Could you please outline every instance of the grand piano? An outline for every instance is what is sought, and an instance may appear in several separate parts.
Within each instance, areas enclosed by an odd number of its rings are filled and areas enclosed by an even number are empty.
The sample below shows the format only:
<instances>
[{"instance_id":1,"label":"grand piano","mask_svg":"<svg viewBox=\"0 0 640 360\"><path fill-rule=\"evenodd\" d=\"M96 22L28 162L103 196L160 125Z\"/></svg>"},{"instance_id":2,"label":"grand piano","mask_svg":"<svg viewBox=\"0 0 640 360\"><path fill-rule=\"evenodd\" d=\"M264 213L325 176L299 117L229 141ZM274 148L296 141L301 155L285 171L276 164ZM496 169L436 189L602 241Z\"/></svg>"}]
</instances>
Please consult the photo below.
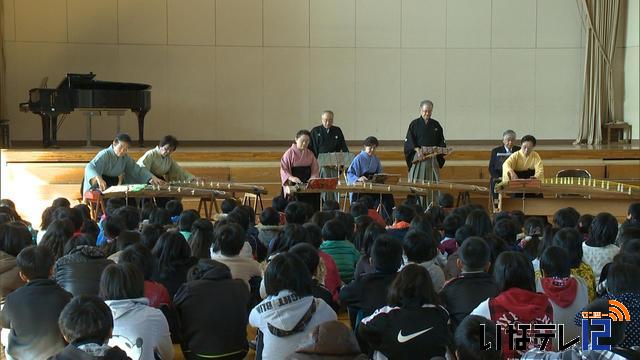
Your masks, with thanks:
<instances>
[{"instance_id":1,"label":"grand piano","mask_svg":"<svg viewBox=\"0 0 640 360\"><path fill-rule=\"evenodd\" d=\"M34 88L29 91L29 101L20 104L20 110L24 112L31 112L40 116L42 121L43 137L43 147L55 146L57 141L58 117L62 114L68 114L75 110L130 110L137 115L140 147L144 142L144 118L151 106L151 86L146 84L100 81L94 80L95 74L67 74L56 89L48 88ZM90 118L88 118L88 144L90 144Z\"/></svg>"}]
</instances>

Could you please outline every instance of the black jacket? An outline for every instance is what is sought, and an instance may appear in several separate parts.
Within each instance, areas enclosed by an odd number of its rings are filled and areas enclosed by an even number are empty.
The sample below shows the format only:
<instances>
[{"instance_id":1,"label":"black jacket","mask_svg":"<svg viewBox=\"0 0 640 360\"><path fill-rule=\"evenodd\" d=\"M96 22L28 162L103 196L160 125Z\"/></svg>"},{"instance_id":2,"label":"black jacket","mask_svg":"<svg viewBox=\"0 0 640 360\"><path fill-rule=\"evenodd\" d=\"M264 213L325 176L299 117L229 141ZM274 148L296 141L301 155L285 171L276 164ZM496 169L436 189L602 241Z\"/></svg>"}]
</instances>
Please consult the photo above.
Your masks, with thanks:
<instances>
[{"instance_id":1,"label":"black jacket","mask_svg":"<svg viewBox=\"0 0 640 360\"><path fill-rule=\"evenodd\" d=\"M411 168L413 159L415 155L415 147L430 146L446 147L446 144L442 127L439 122L432 118L425 124L423 117L419 117L411 122L408 129L404 144L404 150L405 160L409 169ZM437 155L436 158L440 168L444 167L445 159L443 155Z\"/></svg>"},{"instance_id":2,"label":"black jacket","mask_svg":"<svg viewBox=\"0 0 640 360\"><path fill-rule=\"evenodd\" d=\"M343 134L340 128L336 126L330 127L328 133L325 127L321 125L314 127L311 131L311 138L309 147L316 157L321 153L340 152L348 152L348 148Z\"/></svg>"},{"instance_id":3,"label":"black jacket","mask_svg":"<svg viewBox=\"0 0 640 360\"><path fill-rule=\"evenodd\" d=\"M355 312L360 318L371 315L377 309L382 307L387 304L387 292L390 285L396 277L397 273L390 274L377 272L362 275L359 279L353 281L340 290L340 304L348 306L350 313Z\"/></svg>"},{"instance_id":4,"label":"black jacket","mask_svg":"<svg viewBox=\"0 0 640 360\"><path fill-rule=\"evenodd\" d=\"M446 283L440 293L440 297L443 305L449 313L453 328L455 329L465 317L471 313L480 303L488 298L498 296L498 290L497 285L492 275L485 272L462 273L456 278Z\"/></svg>"},{"instance_id":5,"label":"black jacket","mask_svg":"<svg viewBox=\"0 0 640 360\"><path fill-rule=\"evenodd\" d=\"M82 295L99 295L99 290L100 278L103 270L109 265L115 262L106 258L103 252L99 248L85 245L81 245L76 248L66 255L58 259L55 264L54 278L60 286L75 296Z\"/></svg>"},{"instance_id":6,"label":"black jacket","mask_svg":"<svg viewBox=\"0 0 640 360\"><path fill-rule=\"evenodd\" d=\"M502 145L492 149L491 154L489 165L489 171L492 178L502 178L502 165L507 158L507 156L499 156L496 154L502 153L506 153L504 145ZM512 148L511 153L517 152L521 147L514 145Z\"/></svg>"},{"instance_id":7,"label":"black jacket","mask_svg":"<svg viewBox=\"0 0 640 360\"><path fill-rule=\"evenodd\" d=\"M24 286L16 290L8 295L5 305L0 314L0 322L3 328L10 328L9 341L6 350L7 354L16 359L44 359L63 350L65 343L58 326L58 318L63 308L71 300L72 295L63 289L51 279L37 279L29 282Z\"/></svg>"},{"instance_id":8,"label":"black jacket","mask_svg":"<svg viewBox=\"0 0 640 360\"><path fill-rule=\"evenodd\" d=\"M248 319L247 305L249 300L249 289L243 281L238 279L232 279L230 269L220 262L205 271L200 279L187 282L180 287L174 299L174 304L177 310L181 323L181 333L184 344L183 350L189 350L194 354L216 356L238 352L244 355L248 350L248 346L246 330Z\"/></svg>"}]
</instances>

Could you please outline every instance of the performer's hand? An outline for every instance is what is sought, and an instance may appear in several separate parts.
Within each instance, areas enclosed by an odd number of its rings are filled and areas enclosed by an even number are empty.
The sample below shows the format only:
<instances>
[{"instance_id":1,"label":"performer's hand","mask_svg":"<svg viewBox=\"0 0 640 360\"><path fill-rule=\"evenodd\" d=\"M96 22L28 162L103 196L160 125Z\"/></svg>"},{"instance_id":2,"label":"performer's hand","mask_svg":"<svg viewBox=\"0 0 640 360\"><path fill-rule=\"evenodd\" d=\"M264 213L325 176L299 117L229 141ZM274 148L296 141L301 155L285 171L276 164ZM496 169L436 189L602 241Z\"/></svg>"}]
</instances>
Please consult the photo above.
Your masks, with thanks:
<instances>
[{"instance_id":1,"label":"performer's hand","mask_svg":"<svg viewBox=\"0 0 640 360\"><path fill-rule=\"evenodd\" d=\"M166 182L163 180L157 177L152 175L152 176L149 182L153 185L164 185Z\"/></svg>"},{"instance_id":2,"label":"performer's hand","mask_svg":"<svg viewBox=\"0 0 640 360\"><path fill-rule=\"evenodd\" d=\"M514 173L516 172L512 170L510 171L509 172L511 181L512 180L514 180L519 179L516 173Z\"/></svg>"},{"instance_id":3,"label":"performer's hand","mask_svg":"<svg viewBox=\"0 0 640 360\"><path fill-rule=\"evenodd\" d=\"M362 176L358 178L357 181L360 182L365 182L369 179L365 176Z\"/></svg>"},{"instance_id":4,"label":"performer's hand","mask_svg":"<svg viewBox=\"0 0 640 360\"><path fill-rule=\"evenodd\" d=\"M102 191L106 190L107 186L107 185L106 181L101 177L103 176L96 176L95 179L97 181L100 191Z\"/></svg>"},{"instance_id":5,"label":"performer's hand","mask_svg":"<svg viewBox=\"0 0 640 360\"><path fill-rule=\"evenodd\" d=\"M292 176L288 178L288 180L293 183L298 184L302 183L302 182L298 177Z\"/></svg>"}]
</instances>

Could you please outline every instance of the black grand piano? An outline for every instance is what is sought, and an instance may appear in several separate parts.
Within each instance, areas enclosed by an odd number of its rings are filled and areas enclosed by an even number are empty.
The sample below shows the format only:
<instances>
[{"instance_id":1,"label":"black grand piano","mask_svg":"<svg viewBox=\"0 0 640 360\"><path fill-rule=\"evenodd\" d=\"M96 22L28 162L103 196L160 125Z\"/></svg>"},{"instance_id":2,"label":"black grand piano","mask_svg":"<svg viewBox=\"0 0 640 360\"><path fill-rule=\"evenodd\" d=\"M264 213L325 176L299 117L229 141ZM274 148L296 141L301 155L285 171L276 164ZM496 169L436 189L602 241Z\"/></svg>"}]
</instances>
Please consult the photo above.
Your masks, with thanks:
<instances>
[{"instance_id":1,"label":"black grand piano","mask_svg":"<svg viewBox=\"0 0 640 360\"><path fill-rule=\"evenodd\" d=\"M40 116L42 121L43 137L43 147L55 146L57 141L58 115L67 114L77 109L88 109L105 110L128 109L135 113L138 119L139 140L140 146L143 146L144 138L144 118L151 106L151 86L146 84L116 82L100 81L94 80L95 74L67 74L56 89L48 88L34 88L29 91L29 101L20 104L20 111L31 112ZM89 129L89 139L90 141L90 128ZM88 124L90 126L90 118Z\"/></svg>"}]
</instances>

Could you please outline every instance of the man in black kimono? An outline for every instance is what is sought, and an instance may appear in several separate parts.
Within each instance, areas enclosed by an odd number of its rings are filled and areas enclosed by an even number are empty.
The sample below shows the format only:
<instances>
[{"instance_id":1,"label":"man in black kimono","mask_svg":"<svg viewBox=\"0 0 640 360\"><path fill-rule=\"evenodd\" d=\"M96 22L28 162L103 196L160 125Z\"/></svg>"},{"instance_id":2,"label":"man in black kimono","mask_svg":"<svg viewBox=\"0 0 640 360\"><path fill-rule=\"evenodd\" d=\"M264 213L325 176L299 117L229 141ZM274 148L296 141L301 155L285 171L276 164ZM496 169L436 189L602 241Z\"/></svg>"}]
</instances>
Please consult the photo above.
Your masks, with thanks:
<instances>
[{"instance_id":1,"label":"man in black kimono","mask_svg":"<svg viewBox=\"0 0 640 360\"><path fill-rule=\"evenodd\" d=\"M341 152L348 153L348 148L342 130L338 127L333 125L334 113L330 110L324 110L321 117L322 124L311 129L311 136L309 148L317 158L321 154L326 153ZM335 178L339 176L338 167L324 166L320 165L320 178ZM323 193L322 196L323 201L328 200L336 200L336 193Z\"/></svg>"},{"instance_id":2,"label":"man in black kimono","mask_svg":"<svg viewBox=\"0 0 640 360\"><path fill-rule=\"evenodd\" d=\"M502 166L505 160L513 153L521 149L519 146L515 145L516 139L516 133L512 130L506 130L503 134L503 140L502 138L503 145L492 149L489 165L489 171L491 176L490 181L490 189L492 197L494 201L498 198L494 191L495 185L497 183L502 179Z\"/></svg>"},{"instance_id":3,"label":"man in black kimono","mask_svg":"<svg viewBox=\"0 0 640 360\"><path fill-rule=\"evenodd\" d=\"M404 153L406 162L409 169L408 179L412 181L426 181L439 182L439 169L444 165L445 160L443 155L437 155L434 159L414 162L415 159L422 157L424 151L423 147L446 147L443 130L439 122L431 118L433 107L433 103L429 100L425 100L420 103L420 110L421 116L411 122L408 129L404 145ZM420 200L421 205L426 206L433 201L434 198L438 196L437 192L430 192L426 199L422 196Z\"/></svg>"}]
</instances>

